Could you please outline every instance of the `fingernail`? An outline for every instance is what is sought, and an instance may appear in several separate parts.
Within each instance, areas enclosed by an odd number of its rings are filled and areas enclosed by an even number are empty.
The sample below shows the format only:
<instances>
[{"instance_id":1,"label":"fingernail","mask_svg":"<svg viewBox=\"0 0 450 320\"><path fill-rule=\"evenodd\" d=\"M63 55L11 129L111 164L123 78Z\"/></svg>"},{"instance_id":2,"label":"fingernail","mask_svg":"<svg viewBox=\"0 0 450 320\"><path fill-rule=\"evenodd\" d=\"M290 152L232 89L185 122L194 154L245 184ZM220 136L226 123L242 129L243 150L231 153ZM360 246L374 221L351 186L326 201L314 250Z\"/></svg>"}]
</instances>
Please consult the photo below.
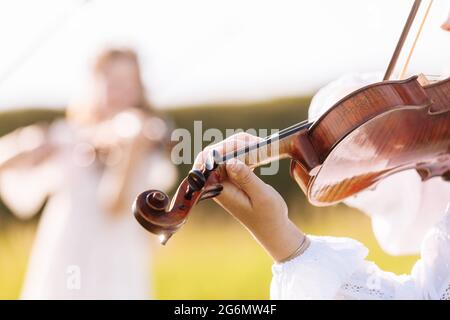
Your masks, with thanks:
<instances>
[{"instance_id":1,"label":"fingernail","mask_svg":"<svg viewBox=\"0 0 450 320\"><path fill-rule=\"evenodd\" d=\"M231 159L226 162L226 166L228 174L234 175L238 164L237 160L233 158L234 159Z\"/></svg>"},{"instance_id":2,"label":"fingernail","mask_svg":"<svg viewBox=\"0 0 450 320\"><path fill-rule=\"evenodd\" d=\"M228 166L229 165L232 166L236 166L237 164L238 163L236 158L233 158L227 161Z\"/></svg>"}]
</instances>

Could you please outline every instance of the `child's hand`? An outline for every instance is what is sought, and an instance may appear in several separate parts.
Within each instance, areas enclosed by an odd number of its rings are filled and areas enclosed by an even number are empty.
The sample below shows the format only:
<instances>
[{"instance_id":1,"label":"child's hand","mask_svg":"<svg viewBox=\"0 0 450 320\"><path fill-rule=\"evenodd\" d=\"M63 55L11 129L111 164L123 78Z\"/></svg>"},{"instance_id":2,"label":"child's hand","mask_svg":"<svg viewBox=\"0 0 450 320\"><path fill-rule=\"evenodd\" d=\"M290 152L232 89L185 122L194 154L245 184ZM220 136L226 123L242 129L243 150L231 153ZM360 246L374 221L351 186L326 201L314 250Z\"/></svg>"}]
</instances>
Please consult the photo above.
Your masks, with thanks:
<instances>
[{"instance_id":1,"label":"child's hand","mask_svg":"<svg viewBox=\"0 0 450 320\"><path fill-rule=\"evenodd\" d=\"M244 224L275 260L282 260L294 252L302 241L304 236L301 231L288 219L288 209L286 203L277 191L257 177L249 167L239 160L233 159L226 163L227 178L223 183L224 188L220 195L214 199L218 203L243 224ZM221 155L260 141L260 138L244 133L239 133L215 145L207 147L197 158L194 167L200 168L209 152L216 149Z\"/></svg>"}]
</instances>

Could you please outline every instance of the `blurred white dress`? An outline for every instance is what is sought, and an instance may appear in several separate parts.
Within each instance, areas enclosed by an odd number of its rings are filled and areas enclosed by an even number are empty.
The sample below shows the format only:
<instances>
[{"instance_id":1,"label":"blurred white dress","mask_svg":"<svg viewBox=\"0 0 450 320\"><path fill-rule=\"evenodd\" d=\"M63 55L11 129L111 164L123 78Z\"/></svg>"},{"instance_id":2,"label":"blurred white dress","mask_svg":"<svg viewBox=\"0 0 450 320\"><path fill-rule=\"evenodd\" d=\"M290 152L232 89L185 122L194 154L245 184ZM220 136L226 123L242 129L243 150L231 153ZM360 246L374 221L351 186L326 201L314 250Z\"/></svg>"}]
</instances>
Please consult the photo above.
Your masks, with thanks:
<instances>
[{"instance_id":1,"label":"blurred white dress","mask_svg":"<svg viewBox=\"0 0 450 320\"><path fill-rule=\"evenodd\" d=\"M413 268L411 274L399 276L379 269L374 263L366 260L368 249L356 240L346 238L310 236L311 244L304 254L288 262L272 265L273 277L271 285L271 299L450 299L450 183L435 177L423 183L416 171L410 170L395 174L378 183L374 190L367 190L345 201L349 205L360 209L371 218L374 233L383 249L391 254L411 254L420 252L421 256ZM380 81L381 75L349 75L331 83L319 91L312 101L309 112L309 119L315 119L348 93L365 85Z\"/></svg>"},{"instance_id":2,"label":"blurred white dress","mask_svg":"<svg viewBox=\"0 0 450 320\"><path fill-rule=\"evenodd\" d=\"M22 293L22 299L146 299L151 297L151 270L150 266L151 252L150 240L146 232L135 220L131 211L113 214L104 211L98 201L98 188L102 174L99 164L92 156L86 146L75 142L74 133L67 124L61 122L53 126L50 139L56 140L63 146L61 151L44 164L32 169L10 170L0 176L0 188L3 199L18 214L26 215L36 211L49 194L50 198L39 222ZM153 186L169 188L176 177L175 170L170 161L163 157L161 153L153 153L140 163L136 163L132 186L127 197L130 209L133 197L143 190Z\"/></svg>"}]
</instances>

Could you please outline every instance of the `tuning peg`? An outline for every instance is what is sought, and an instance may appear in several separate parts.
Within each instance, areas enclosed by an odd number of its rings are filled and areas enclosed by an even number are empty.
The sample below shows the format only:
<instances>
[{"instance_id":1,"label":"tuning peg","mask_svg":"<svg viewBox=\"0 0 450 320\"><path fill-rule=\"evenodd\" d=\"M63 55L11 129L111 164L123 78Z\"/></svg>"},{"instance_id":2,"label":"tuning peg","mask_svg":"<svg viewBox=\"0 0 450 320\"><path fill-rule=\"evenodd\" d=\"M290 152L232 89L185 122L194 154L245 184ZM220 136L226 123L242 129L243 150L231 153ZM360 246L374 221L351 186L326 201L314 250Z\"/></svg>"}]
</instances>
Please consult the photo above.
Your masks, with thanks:
<instances>
[{"instance_id":1,"label":"tuning peg","mask_svg":"<svg viewBox=\"0 0 450 320\"><path fill-rule=\"evenodd\" d=\"M197 192L203 188L206 182L206 179L202 171L195 169L194 169L189 172L187 179L189 187L185 195L186 199L190 199L192 196L193 192Z\"/></svg>"}]
</instances>

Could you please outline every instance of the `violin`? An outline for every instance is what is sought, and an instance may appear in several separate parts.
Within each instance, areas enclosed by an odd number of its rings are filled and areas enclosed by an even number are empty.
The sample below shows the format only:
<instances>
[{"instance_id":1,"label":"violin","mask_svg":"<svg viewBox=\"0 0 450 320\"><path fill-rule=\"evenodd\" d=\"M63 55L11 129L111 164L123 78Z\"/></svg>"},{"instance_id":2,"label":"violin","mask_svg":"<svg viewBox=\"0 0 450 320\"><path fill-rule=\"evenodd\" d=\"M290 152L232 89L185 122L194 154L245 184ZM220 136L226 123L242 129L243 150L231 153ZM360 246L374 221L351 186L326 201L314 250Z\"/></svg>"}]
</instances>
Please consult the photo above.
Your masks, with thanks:
<instances>
[{"instance_id":1,"label":"violin","mask_svg":"<svg viewBox=\"0 0 450 320\"><path fill-rule=\"evenodd\" d=\"M423 181L438 176L450 182L450 78L432 83L422 76L415 76L402 80L388 80L421 1L416 0L413 6L383 80L356 90L340 100L318 119L312 122L304 121L296 124L247 147L222 155L214 151L210 153L201 170L193 169L179 186L172 200L164 193L158 190L148 190L137 196L132 209L137 221L147 230L160 236L161 243L165 244L172 235L183 226L196 202L218 196L222 189L221 182L225 177L224 163L233 158L240 158L252 168L285 158L291 160L290 173L312 204L318 206L332 205L375 185L383 179L402 170L415 169Z\"/></svg>"}]
</instances>

